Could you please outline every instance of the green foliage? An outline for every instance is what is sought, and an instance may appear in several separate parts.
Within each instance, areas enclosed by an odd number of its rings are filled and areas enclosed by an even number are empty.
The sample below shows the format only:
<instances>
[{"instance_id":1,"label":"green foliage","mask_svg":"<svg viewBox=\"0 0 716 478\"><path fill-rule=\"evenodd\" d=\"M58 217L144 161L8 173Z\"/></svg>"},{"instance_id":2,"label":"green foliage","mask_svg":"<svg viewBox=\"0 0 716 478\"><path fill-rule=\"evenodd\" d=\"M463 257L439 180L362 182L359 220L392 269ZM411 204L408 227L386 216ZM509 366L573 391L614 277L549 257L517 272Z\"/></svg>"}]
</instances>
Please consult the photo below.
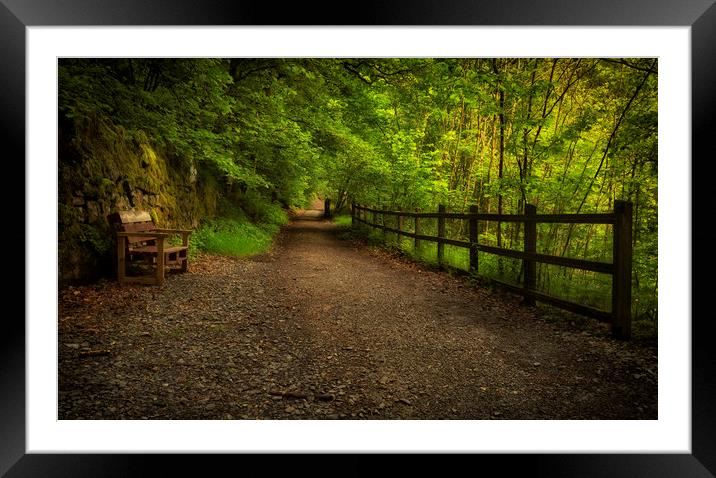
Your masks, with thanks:
<instances>
[{"instance_id":1,"label":"green foliage","mask_svg":"<svg viewBox=\"0 0 716 478\"><path fill-rule=\"evenodd\" d=\"M352 221L351 215L347 215L343 214L344 215L337 215L332 218L333 223L342 228L351 227Z\"/></svg>"},{"instance_id":2,"label":"green foliage","mask_svg":"<svg viewBox=\"0 0 716 478\"><path fill-rule=\"evenodd\" d=\"M242 209L224 197L219 203L219 217L205 219L200 226L191 236L189 251L190 257L195 257L202 252L236 256L247 256L267 252L273 244L274 239L280 227L288 222L288 214L277 205L258 195L253 195L249 198L244 198Z\"/></svg>"},{"instance_id":3,"label":"green foliage","mask_svg":"<svg viewBox=\"0 0 716 478\"><path fill-rule=\"evenodd\" d=\"M286 221L285 208L304 206L315 196L330 197L337 212L348 209L351 201L393 209L433 211L442 203L451 211L464 211L473 203L483 212L521 213L526 202L538 206L538 213L606 212L612 209L615 198L634 202L634 316L647 321L657 321L658 67L657 59L537 58L456 58L136 59L61 59L59 63L59 106L61 130L79 143L89 131L108 131L141 149L145 168L154 168L151 151L169 158L177 167L195 167L221 185L224 199L244 212L226 216L239 223L257 222L264 230ZM546 226L538 231L538 244L542 253L607 261L611 248L609 227ZM489 222L479 233L489 244L520 248L521 232L515 224ZM519 267L486 254L484 271L519 281ZM205 222L207 238L235 227ZM446 249L446 261L464 268L465 258ZM543 287L563 287L555 281L564 275L549 273ZM85 158L110 157L91 150L86 150ZM579 287L587 289L595 285L586 280ZM157 184L145 184L148 190L159 189ZM117 147L116 155L129 153Z\"/></svg>"},{"instance_id":4,"label":"green foliage","mask_svg":"<svg viewBox=\"0 0 716 478\"><path fill-rule=\"evenodd\" d=\"M254 221L262 224L266 227L270 227L275 228L288 222L288 214L280 205L273 202L258 194L251 193L242 196L240 202L242 206L242 210ZM223 213L232 216L240 215L242 214L235 211L229 213L225 207Z\"/></svg>"},{"instance_id":5,"label":"green foliage","mask_svg":"<svg viewBox=\"0 0 716 478\"><path fill-rule=\"evenodd\" d=\"M237 219L217 218L208 220L196 231L191 236L189 253L190 257L196 257L198 253L203 252L225 255L238 256L252 255L268 251L272 247L275 230L275 224L256 224Z\"/></svg>"}]
</instances>

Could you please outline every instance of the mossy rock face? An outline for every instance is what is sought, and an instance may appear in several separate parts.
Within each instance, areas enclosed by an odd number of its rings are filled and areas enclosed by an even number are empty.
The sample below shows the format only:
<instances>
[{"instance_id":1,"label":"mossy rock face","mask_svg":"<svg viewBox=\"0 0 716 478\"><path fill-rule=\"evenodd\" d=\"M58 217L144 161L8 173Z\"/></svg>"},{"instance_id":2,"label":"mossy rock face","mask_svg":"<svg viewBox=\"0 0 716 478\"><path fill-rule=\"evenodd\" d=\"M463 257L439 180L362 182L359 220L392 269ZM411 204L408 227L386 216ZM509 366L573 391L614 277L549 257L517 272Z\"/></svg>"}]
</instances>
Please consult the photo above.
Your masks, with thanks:
<instances>
[{"instance_id":1,"label":"mossy rock face","mask_svg":"<svg viewBox=\"0 0 716 478\"><path fill-rule=\"evenodd\" d=\"M214 180L202 180L208 176L189 161L171 161L154 147L151 140L141 133L131 135L105 118L93 118L71 128L61 128L59 165L58 216L59 276L61 283L76 282L116 276L114 227L108 221L108 215L119 210L148 210L157 224L163 227L196 228L204 216L216 214L219 185Z\"/></svg>"}]
</instances>

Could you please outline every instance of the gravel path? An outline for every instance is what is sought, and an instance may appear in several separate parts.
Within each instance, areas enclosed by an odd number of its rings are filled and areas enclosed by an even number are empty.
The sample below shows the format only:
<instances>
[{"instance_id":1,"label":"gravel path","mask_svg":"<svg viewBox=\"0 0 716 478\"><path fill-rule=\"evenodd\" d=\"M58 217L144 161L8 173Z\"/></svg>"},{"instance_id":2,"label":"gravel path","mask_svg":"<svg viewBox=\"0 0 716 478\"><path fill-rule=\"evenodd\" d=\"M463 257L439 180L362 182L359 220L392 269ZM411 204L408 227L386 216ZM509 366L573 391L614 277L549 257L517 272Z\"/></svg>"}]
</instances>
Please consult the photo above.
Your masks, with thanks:
<instances>
[{"instance_id":1,"label":"gravel path","mask_svg":"<svg viewBox=\"0 0 716 478\"><path fill-rule=\"evenodd\" d=\"M657 419L656 351L638 344L612 340L603 325L581 330L544 319L533 309L520 306L516 296L489 293L450 276L366 248L341 236L340 229L310 213L285 227L271 253L248 259L206 256L191 264L189 273L170 276L163 287L118 285L114 282L60 290L59 309L59 419Z\"/></svg>"}]
</instances>

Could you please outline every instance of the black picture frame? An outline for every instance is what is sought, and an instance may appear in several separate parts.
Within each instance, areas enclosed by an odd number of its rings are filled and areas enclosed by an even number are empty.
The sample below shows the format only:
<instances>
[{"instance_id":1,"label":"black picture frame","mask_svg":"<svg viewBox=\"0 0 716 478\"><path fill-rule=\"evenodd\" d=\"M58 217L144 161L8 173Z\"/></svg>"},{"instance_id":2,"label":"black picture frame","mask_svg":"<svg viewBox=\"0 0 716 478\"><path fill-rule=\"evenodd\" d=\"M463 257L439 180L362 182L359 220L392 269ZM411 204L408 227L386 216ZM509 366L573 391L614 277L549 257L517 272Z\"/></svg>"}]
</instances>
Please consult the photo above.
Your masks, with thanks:
<instances>
[{"instance_id":1,"label":"black picture frame","mask_svg":"<svg viewBox=\"0 0 716 478\"><path fill-rule=\"evenodd\" d=\"M0 126L6 158L25 158L25 30L27 26L182 25L461 25L691 26L692 104L692 159L692 172L706 161L716 160L710 124L716 113L716 7L713 0L613 0L564 2L559 0L503 0L486 2L477 0L364 2L327 8L289 1L278 8L272 2L217 0L194 2L182 0L0 0ZM486 455L470 455L470 468L495 464L508 473L519 467L537 476L692 477L716 475L716 362L710 345L714 330L712 312L677 319L692 321L692 454L558 454ZM189 458L177 455L110 455L25 454L25 339L24 308L23 313L5 314L0 336L0 473L9 477L36 476L143 476L156 465L162 476L190 470ZM367 456L358 454L343 458L340 475L367 475L371 466ZM692 304L701 303L710 293L708 280L700 282L692 275ZM693 198L692 219L708 217L709 201L698 201ZM265 468L268 457L244 457L239 457L246 470L257 464ZM211 455L211 468L217 470L234 457ZM292 456L290 465L281 464L278 468L301 469L303 457ZM12 160L17 169L12 177L25 177L24 162ZM410 467L424 467L423 458L412 455ZM713 232L693 236L691 246L696 246L698 238L713 239ZM698 260L699 269L704 270L711 262ZM276 472L279 462L271 459L271 471ZM450 460L451 465L466 465L460 460ZM24 210L16 209L24 224ZM24 257L33 252L24 247Z\"/></svg>"}]
</instances>

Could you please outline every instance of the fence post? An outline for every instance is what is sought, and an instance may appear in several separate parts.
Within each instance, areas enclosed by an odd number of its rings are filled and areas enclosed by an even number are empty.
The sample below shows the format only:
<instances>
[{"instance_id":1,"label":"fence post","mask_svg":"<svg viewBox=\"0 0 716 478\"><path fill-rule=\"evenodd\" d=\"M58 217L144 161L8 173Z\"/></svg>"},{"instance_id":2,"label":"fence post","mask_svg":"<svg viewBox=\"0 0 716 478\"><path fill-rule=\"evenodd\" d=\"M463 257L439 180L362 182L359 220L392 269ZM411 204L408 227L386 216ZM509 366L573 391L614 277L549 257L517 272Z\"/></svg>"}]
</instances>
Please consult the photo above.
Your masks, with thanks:
<instances>
[{"instance_id":1,"label":"fence post","mask_svg":"<svg viewBox=\"0 0 716 478\"><path fill-rule=\"evenodd\" d=\"M445 238L445 219L442 215L446 211L444 205L438 205L438 213L440 214L438 217L438 238ZM444 256L444 243L438 241L437 248L437 257L438 265L442 267Z\"/></svg>"},{"instance_id":2,"label":"fence post","mask_svg":"<svg viewBox=\"0 0 716 478\"><path fill-rule=\"evenodd\" d=\"M356 207L355 202L352 202L351 205L351 228L355 228L355 227L356 219L355 221L356 215Z\"/></svg>"},{"instance_id":3,"label":"fence post","mask_svg":"<svg viewBox=\"0 0 716 478\"><path fill-rule=\"evenodd\" d=\"M398 231L399 231L397 235L397 245L399 250L401 249L402 235L403 225L403 216L400 214L398 214ZM401 212L400 209L399 212Z\"/></svg>"},{"instance_id":4,"label":"fence post","mask_svg":"<svg viewBox=\"0 0 716 478\"><path fill-rule=\"evenodd\" d=\"M615 200L614 207L615 219L613 245L613 252L614 270L612 292L612 311L613 317L612 332L615 337L628 340L631 336L631 280L632 258L632 220L633 208L631 202Z\"/></svg>"},{"instance_id":5,"label":"fence post","mask_svg":"<svg viewBox=\"0 0 716 478\"><path fill-rule=\"evenodd\" d=\"M535 298L530 293L536 289L536 264L533 260L523 259L524 279L524 296L523 305L535 306ZM536 220L525 219L524 224L524 252L532 253L536 253L536 243L537 241ZM524 209L525 216L530 217L536 216L536 205L525 204Z\"/></svg>"},{"instance_id":6,"label":"fence post","mask_svg":"<svg viewBox=\"0 0 716 478\"><path fill-rule=\"evenodd\" d=\"M469 268L470 272L477 273L478 271L478 249L477 245L478 241L478 228L477 226L478 222L475 216L469 218L469 239L471 243L469 259ZM469 209L470 214L478 214L478 206L472 204Z\"/></svg>"},{"instance_id":7,"label":"fence post","mask_svg":"<svg viewBox=\"0 0 716 478\"><path fill-rule=\"evenodd\" d=\"M377 214L375 210L373 210L372 213L371 229L374 229L377 225Z\"/></svg>"},{"instance_id":8,"label":"fence post","mask_svg":"<svg viewBox=\"0 0 716 478\"><path fill-rule=\"evenodd\" d=\"M329 198L326 198L324 202L324 216L325 218L329 218L331 217L330 204L331 202Z\"/></svg>"},{"instance_id":9,"label":"fence post","mask_svg":"<svg viewBox=\"0 0 716 478\"><path fill-rule=\"evenodd\" d=\"M417 237L420 233L420 218L416 215L414 219L414 233ZM416 237L414 239L414 251L416 255L418 254L418 250L420 245L420 240ZM420 211L419 208L415 208L415 212L417 215Z\"/></svg>"},{"instance_id":10,"label":"fence post","mask_svg":"<svg viewBox=\"0 0 716 478\"><path fill-rule=\"evenodd\" d=\"M385 211L387 210L387 206L383 205L382 208L381 220L383 235L383 244L387 243L386 219L386 217Z\"/></svg>"}]
</instances>

